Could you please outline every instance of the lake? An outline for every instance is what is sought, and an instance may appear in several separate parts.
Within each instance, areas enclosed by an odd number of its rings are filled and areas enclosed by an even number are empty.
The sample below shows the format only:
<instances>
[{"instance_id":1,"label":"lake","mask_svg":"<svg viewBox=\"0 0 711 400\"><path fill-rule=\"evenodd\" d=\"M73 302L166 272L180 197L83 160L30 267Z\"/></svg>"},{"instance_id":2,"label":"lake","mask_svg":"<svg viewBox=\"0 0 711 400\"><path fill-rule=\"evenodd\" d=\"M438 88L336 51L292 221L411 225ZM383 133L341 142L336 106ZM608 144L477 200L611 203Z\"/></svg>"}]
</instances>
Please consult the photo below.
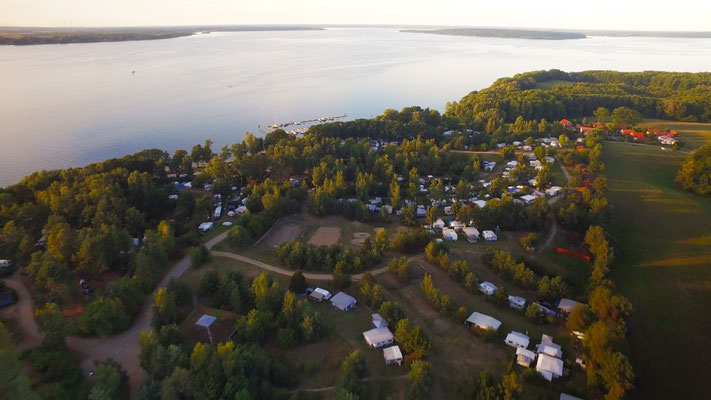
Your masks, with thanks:
<instances>
[{"instance_id":1,"label":"lake","mask_svg":"<svg viewBox=\"0 0 711 400\"><path fill-rule=\"evenodd\" d=\"M470 91L485 88L498 78L532 70L555 68L568 71L607 69L626 71L655 70L699 72L711 69L711 39L623 38L596 37L580 40L550 41L446 36L399 32L394 28L342 28L319 31L244 32L207 34L166 40L15 47L0 46L0 89L0 186L11 184L32 171L77 166L150 148L160 148L170 152L212 139L216 150L225 144L241 141L246 130L259 135L265 125L347 113L349 119L379 115L384 109L416 105L444 110L446 102L459 99Z\"/></svg>"}]
</instances>

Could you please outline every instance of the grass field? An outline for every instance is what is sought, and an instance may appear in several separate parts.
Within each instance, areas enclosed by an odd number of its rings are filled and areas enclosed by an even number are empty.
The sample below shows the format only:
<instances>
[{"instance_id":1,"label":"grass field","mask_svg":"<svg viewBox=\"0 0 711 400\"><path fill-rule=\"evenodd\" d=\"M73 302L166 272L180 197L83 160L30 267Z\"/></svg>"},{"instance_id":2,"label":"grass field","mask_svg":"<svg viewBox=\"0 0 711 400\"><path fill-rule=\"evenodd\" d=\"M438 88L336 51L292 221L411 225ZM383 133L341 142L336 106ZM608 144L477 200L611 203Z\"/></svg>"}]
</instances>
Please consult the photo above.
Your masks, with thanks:
<instances>
[{"instance_id":1,"label":"grass field","mask_svg":"<svg viewBox=\"0 0 711 400\"><path fill-rule=\"evenodd\" d=\"M682 122L651 119L646 119L639 125L649 128L656 128L664 130L668 129L677 131L680 135L680 140L684 145L682 149L691 151L703 145L711 144L711 123L704 123Z\"/></svg>"},{"instance_id":2,"label":"grass field","mask_svg":"<svg viewBox=\"0 0 711 400\"><path fill-rule=\"evenodd\" d=\"M612 208L612 234L615 243L616 261L613 268L613 279L622 291L633 303L634 311L629 323L629 344L637 379L634 397L639 399L706 398L708 394L704 382L711 381L711 315L708 311L711 299L711 200L690 195L675 185L673 180L685 155L671 152L662 152L655 148L617 143L605 143L604 157L609 185L609 198Z\"/></svg>"}]
</instances>

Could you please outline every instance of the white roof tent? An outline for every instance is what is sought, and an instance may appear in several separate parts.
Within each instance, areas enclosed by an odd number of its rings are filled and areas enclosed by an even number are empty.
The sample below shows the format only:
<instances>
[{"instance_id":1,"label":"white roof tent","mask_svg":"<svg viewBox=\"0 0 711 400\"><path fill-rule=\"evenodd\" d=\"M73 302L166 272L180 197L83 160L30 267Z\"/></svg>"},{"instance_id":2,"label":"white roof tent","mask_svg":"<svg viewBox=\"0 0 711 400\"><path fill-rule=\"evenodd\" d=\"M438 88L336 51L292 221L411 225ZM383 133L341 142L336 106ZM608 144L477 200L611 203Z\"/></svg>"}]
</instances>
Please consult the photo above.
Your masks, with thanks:
<instances>
[{"instance_id":1,"label":"white roof tent","mask_svg":"<svg viewBox=\"0 0 711 400\"><path fill-rule=\"evenodd\" d=\"M383 349L383 353L386 364L389 365L396 363L399 365L401 365L403 358L402 353L398 345L393 346L389 347Z\"/></svg>"},{"instance_id":2,"label":"white roof tent","mask_svg":"<svg viewBox=\"0 0 711 400\"><path fill-rule=\"evenodd\" d=\"M376 313L372 315L372 324L374 328L380 328L387 327L388 325L387 321L380 316L380 314Z\"/></svg>"},{"instance_id":3,"label":"white roof tent","mask_svg":"<svg viewBox=\"0 0 711 400\"><path fill-rule=\"evenodd\" d=\"M379 348L390 344L394 342L394 337L391 331L386 327L381 328L377 328L373 329L363 332L363 335L366 342L371 348Z\"/></svg>"},{"instance_id":4,"label":"white roof tent","mask_svg":"<svg viewBox=\"0 0 711 400\"><path fill-rule=\"evenodd\" d=\"M505 343L510 346L517 348L521 348L526 349L529 344L529 337L522 333L515 331L510 332L505 339Z\"/></svg>"},{"instance_id":5,"label":"white roof tent","mask_svg":"<svg viewBox=\"0 0 711 400\"><path fill-rule=\"evenodd\" d=\"M558 309L567 314L569 314L573 309L576 305L581 304L573 300L565 298L562 299L561 299L558 305Z\"/></svg>"},{"instance_id":6,"label":"white roof tent","mask_svg":"<svg viewBox=\"0 0 711 400\"><path fill-rule=\"evenodd\" d=\"M465 323L468 326L474 326L478 328L485 329L490 329L496 330L500 327L501 323L500 321L494 318L477 312L473 312L467 319Z\"/></svg>"},{"instance_id":7,"label":"white roof tent","mask_svg":"<svg viewBox=\"0 0 711 400\"><path fill-rule=\"evenodd\" d=\"M207 328L208 328L218 319L214 316L208 315L209 314L205 314L199 318L195 324L202 327Z\"/></svg>"},{"instance_id":8,"label":"white roof tent","mask_svg":"<svg viewBox=\"0 0 711 400\"><path fill-rule=\"evenodd\" d=\"M536 370L540 373L550 382L553 378L557 378L563 376L563 366L564 364L562 360L545 354L539 354L536 367Z\"/></svg>"},{"instance_id":9,"label":"white roof tent","mask_svg":"<svg viewBox=\"0 0 711 400\"><path fill-rule=\"evenodd\" d=\"M355 308L356 304L356 299L353 297L343 292L339 292L334 296L330 300L332 305L342 311L347 311L353 308Z\"/></svg>"}]
</instances>

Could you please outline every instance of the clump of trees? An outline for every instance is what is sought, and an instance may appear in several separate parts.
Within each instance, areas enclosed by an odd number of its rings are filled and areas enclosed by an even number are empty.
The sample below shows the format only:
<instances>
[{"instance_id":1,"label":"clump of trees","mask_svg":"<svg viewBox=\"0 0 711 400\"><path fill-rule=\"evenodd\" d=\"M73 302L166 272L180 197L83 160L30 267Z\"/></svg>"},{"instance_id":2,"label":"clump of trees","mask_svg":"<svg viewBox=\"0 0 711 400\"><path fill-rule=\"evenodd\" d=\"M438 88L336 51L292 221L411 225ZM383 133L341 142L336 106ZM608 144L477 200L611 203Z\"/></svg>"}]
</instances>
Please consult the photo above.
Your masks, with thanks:
<instances>
[{"instance_id":1,"label":"clump of trees","mask_svg":"<svg viewBox=\"0 0 711 400\"><path fill-rule=\"evenodd\" d=\"M310 244L305 244L299 241L291 241L280 244L275 250L278 261L290 268L324 271L334 271L339 268L345 274L361 272L372 267L380 261L382 257L381 248L374 247L371 240L367 239L360 250L355 251L345 248L338 244L330 246L318 246Z\"/></svg>"},{"instance_id":2,"label":"clump of trees","mask_svg":"<svg viewBox=\"0 0 711 400\"><path fill-rule=\"evenodd\" d=\"M403 256L403 257L391 259L388 265L389 271L393 273L397 277L400 282L406 282L410 279L411 268L408 262L407 257Z\"/></svg>"},{"instance_id":3,"label":"clump of trees","mask_svg":"<svg viewBox=\"0 0 711 400\"><path fill-rule=\"evenodd\" d=\"M705 145L691 153L683 164L676 177L676 182L685 189L704 196L711 196L711 145Z\"/></svg>"}]
</instances>

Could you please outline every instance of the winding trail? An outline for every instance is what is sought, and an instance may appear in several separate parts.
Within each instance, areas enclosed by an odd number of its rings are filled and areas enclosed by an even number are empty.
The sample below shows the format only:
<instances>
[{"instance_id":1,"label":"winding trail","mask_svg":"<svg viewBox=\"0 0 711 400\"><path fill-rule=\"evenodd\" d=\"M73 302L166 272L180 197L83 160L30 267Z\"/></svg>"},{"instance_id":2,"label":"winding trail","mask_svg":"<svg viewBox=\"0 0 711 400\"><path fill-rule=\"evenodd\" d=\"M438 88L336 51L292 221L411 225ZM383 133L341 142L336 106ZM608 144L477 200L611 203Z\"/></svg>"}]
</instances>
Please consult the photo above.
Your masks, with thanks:
<instances>
[{"instance_id":1,"label":"winding trail","mask_svg":"<svg viewBox=\"0 0 711 400\"><path fill-rule=\"evenodd\" d=\"M97 337L84 338L74 337L66 337L67 346L82 357L82 365L89 365L111 358L119 362L127 372L129 378L130 398L136 398L139 387L146 374L140 365L139 358L140 349L139 342L139 333L143 330L151 330L152 306L152 298L155 290L146 300L140 312L130 327L122 332L105 338ZM165 287L171 278L180 276L191 266L190 257L186 255L170 268L156 288ZM224 232L204 243L208 249L213 247L225 239L228 232Z\"/></svg>"},{"instance_id":2,"label":"winding trail","mask_svg":"<svg viewBox=\"0 0 711 400\"><path fill-rule=\"evenodd\" d=\"M9 278L5 280L6 286L16 291L19 300L13 305L1 310L0 313L4 318L13 318L18 322L19 328L23 333L22 338L16 345L17 349L22 351L39 346L45 336L40 332L34 317L34 307L31 295L24 277L17 271Z\"/></svg>"}]
</instances>

